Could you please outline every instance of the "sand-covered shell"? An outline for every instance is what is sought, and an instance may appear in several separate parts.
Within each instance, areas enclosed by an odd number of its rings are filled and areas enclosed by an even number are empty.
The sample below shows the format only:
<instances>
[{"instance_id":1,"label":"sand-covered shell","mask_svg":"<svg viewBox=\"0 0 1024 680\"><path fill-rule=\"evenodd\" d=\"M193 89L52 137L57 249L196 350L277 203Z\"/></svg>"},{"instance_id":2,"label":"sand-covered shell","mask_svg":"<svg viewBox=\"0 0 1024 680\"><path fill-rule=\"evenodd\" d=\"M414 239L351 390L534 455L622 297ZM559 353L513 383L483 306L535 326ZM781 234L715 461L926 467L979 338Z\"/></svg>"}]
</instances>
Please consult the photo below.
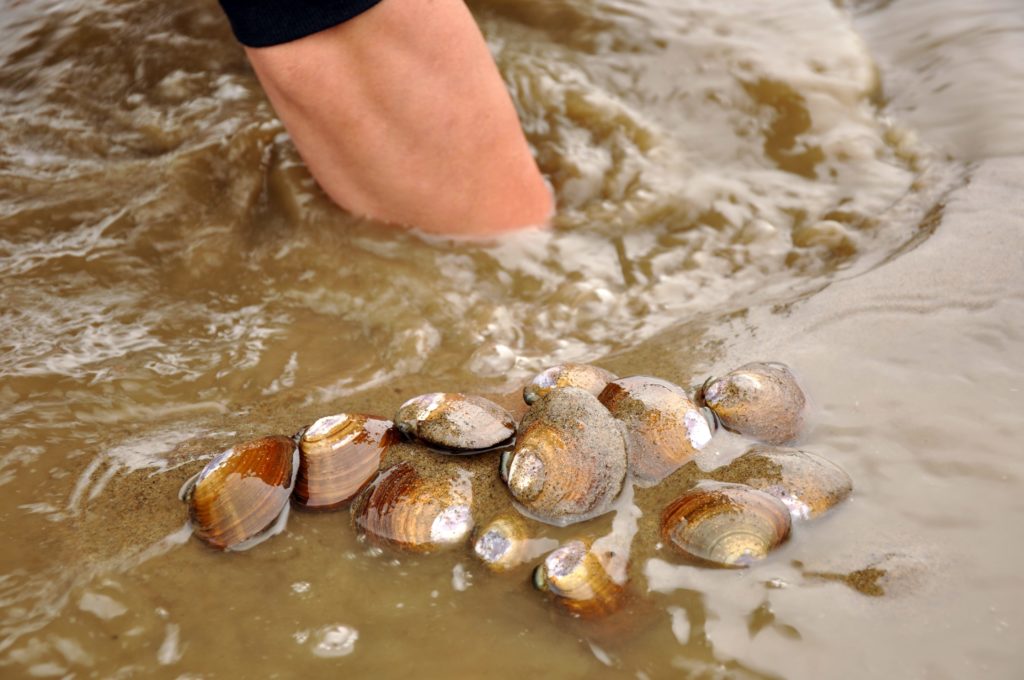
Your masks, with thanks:
<instances>
[{"instance_id":1,"label":"sand-covered shell","mask_svg":"<svg viewBox=\"0 0 1024 680\"><path fill-rule=\"evenodd\" d=\"M440 392L426 394L415 397L402 404L395 415L395 425L406 436L453 453L469 453L493 448L510 440L515 433L515 420L507 410L487 399L473 395Z\"/></svg>"},{"instance_id":2,"label":"sand-covered shell","mask_svg":"<svg viewBox=\"0 0 1024 680\"><path fill-rule=\"evenodd\" d=\"M474 525L472 509L472 485L469 472L453 469L450 474L427 474L419 471L413 465L403 462L382 471L374 481L356 497L351 507L353 522L358 532L376 545L394 547L405 551L424 554L437 552L466 541Z\"/></svg>"},{"instance_id":3,"label":"sand-covered shell","mask_svg":"<svg viewBox=\"0 0 1024 680\"><path fill-rule=\"evenodd\" d=\"M787 366L776 362L756 362L747 364L719 378L712 378L706 381L701 391L700 398L714 412L724 428L770 444L784 444L793 440L799 435L802 427L806 398L795 378Z\"/></svg>"},{"instance_id":4,"label":"sand-covered shell","mask_svg":"<svg viewBox=\"0 0 1024 680\"><path fill-rule=\"evenodd\" d=\"M791 517L788 509L780 500L769 494L744 485L706 481L698 484L669 504L663 512L661 522L661 536L665 543L678 553L696 563L715 566L741 568L766 557L768 553L788 538L791 526Z\"/></svg>"},{"instance_id":5,"label":"sand-covered shell","mask_svg":"<svg viewBox=\"0 0 1024 680\"><path fill-rule=\"evenodd\" d=\"M566 363L548 368L533 378L523 389L523 398L527 404L531 404L555 388L574 387L587 391L596 396L603 390L606 384L616 379L616 375L602 368L586 364Z\"/></svg>"},{"instance_id":6,"label":"sand-covered shell","mask_svg":"<svg viewBox=\"0 0 1024 680\"><path fill-rule=\"evenodd\" d=\"M328 510L338 508L350 500L377 475L382 453L397 437L390 421L365 415L343 413L320 418L304 431L299 441L300 453L299 469L292 501L303 509Z\"/></svg>"},{"instance_id":7,"label":"sand-covered shell","mask_svg":"<svg viewBox=\"0 0 1024 680\"><path fill-rule=\"evenodd\" d=\"M260 539L282 527L289 505L288 500L294 484L298 451L293 439L283 436L269 436L236 445L212 459L186 490L185 498L194 535L212 547L222 550L240 550L251 546Z\"/></svg>"},{"instance_id":8,"label":"sand-covered shell","mask_svg":"<svg viewBox=\"0 0 1024 680\"><path fill-rule=\"evenodd\" d=\"M599 399L617 419L625 424L629 470L635 481L646 486L656 484L691 459L711 440L713 429L701 409L693 403L682 388L670 382L646 376L635 376L609 382L600 394Z\"/></svg>"},{"instance_id":9,"label":"sand-covered shell","mask_svg":"<svg viewBox=\"0 0 1024 680\"><path fill-rule=\"evenodd\" d=\"M557 541L551 538L531 537L527 522L522 516L514 512L507 512L497 516L486 524L478 527L474 532L472 550L475 556L492 572L505 572L527 562L557 546Z\"/></svg>"},{"instance_id":10,"label":"sand-covered shell","mask_svg":"<svg viewBox=\"0 0 1024 680\"><path fill-rule=\"evenodd\" d=\"M816 454L792 448L758 445L751 448L727 465L713 472L711 476L720 481L744 484L768 493L780 499L789 509L793 519L811 519L823 514L849 496L853 487L852 479L844 470L834 463Z\"/></svg>"},{"instance_id":11,"label":"sand-covered shell","mask_svg":"<svg viewBox=\"0 0 1024 680\"><path fill-rule=\"evenodd\" d=\"M551 391L534 404L521 422L514 450L511 455L503 457L502 474L513 496L531 516L548 523L562 526L596 516L608 511L622 488L626 471L626 451L621 426L595 396L579 388L568 387Z\"/></svg>"},{"instance_id":12,"label":"sand-covered shell","mask_svg":"<svg viewBox=\"0 0 1024 680\"><path fill-rule=\"evenodd\" d=\"M562 610L579 617L590 619L607 616L621 609L628 599L624 572L618 580L607 570L599 555L593 549L590 540L572 540L550 553L534 571L533 582L536 588L552 595L555 602Z\"/></svg>"}]
</instances>

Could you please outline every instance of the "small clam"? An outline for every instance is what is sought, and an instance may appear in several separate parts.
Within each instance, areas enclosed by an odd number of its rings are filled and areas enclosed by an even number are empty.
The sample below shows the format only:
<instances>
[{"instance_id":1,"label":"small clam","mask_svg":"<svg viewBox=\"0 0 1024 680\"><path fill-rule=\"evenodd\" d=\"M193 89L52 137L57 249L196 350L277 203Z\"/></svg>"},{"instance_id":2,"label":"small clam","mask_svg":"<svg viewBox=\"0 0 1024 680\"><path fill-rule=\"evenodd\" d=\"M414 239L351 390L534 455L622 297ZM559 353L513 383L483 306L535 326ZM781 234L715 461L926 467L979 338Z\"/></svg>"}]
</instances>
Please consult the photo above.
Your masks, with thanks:
<instances>
[{"instance_id":1,"label":"small clam","mask_svg":"<svg viewBox=\"0 0 1024 680\"><path fill-rule=\"evenodd\" d=\"M293 439L283 436L269 436L236 445L210 461L187 490L185 498L189 507L189 516L195 535L212 547L223 550L240 550L248 547L276 527L287 511L297 466L297 448Z\"/></svg>"},{"instance_id":2,"label":"small clam","mask_svg":"<svg viewBox=\"0 0 1024 680\"><path fill-rule=\"evenodd\" d=\"M668 505L662 514L661 533L663 540L673 548L695 562L716 566L741 568L763 558L774 548L788 538L791 526L791 517L788 509L780 500L766 493L744 485L715 482L701 482Z\"/></svg>"},{"instance_id":3,"label":"small clam","mask_svg":"<svg viewBox=\"0 0 1024 680\"><path fill-rule=\"evenodd\" d=\"M515 433L515 421L509 412L489 400L478 396L452 393L429 393L407 400L398 410L395 417L395 425L405 435L430 445L445 449L452 453L470 453L495 447L509 440Z\"/></svg>"},{"instance_id":4,"label":"small clam","mask_svg":"<svg viewBox=\"0 0 1024 680\"><path fill-rule=\"evenodd\" d=\"M587 391L596 396L601 392L605 385L618 377L604 369L586 364L566 363L546 369L531 380L523 389L523 398L527 404L531 404L555 388L574 387Z\"/></svg>"},{"instance_id":5,"label":"small clam","mask_svg":"<svg viewBox=\"0 0 1024 680\"><path fill-rule=\"evenodd\" d=\"M472 500L472 485L469 473L457 471L450 475L429 475L422 473L408 463L400 463L381 472L379 476L357 496L351 507L353 521L358 531L375 544L395 547L406 551L425 554L439 551L457 544L466 539L474 525L471 506Z\"/></svg>"},{"instance_id":6,"label":"small clam","mask_svg":"<svg viewBox=\"0 0 1024 680\"><path fill-rule=\"evenodd\" d=\"M609 615L620 609L627 602L627 591L625 587L625 573L620 580L615 580L605 567L600 558L593 550L590 541L573 540L550 553L534 571L533 582L537 589L550 593L560 608L580 618L597 618Z\"/></svg>"},{"instance_id":7,"label":"small clam","mask_svg":"<svg viewBox=\"0 0 1024 680\"><path fill-rule=\"evenodd\" d=\"M789 509L793 519L809 519L821 515L850 495L853 487L851 478L845 471L830 461L812 453L790 448L758 445L753 447L726 466L712 473L715 479L726 482L741 483L768 493L780 499Z\"/></svg>"},{"instance_id":8,"label":"small clam","mask_svg":"<svg viewBox=\"0 0 1024 680\"><path fill-rule=\"evenodd\" d=\"M614 417L625 423L629 469L635 480L646 486L656 484L688 461L709 442L712 436L712 428L702 412L688 397L682 388L669 382L654 378L637 376L610 381L598 397Z\"/></svg>"},{"instance_id":9,"label":"small clam","mask_svg":"<svg viewBox=\"0 0 1024 680\"><path fill-rule=\"evenodd\" d=\"M382 453L396 438L391 421L364 415L342 414L322 417L304 431L299 441L300 451L299 469L293 499L297 506L307 509L324 510L335 509L347 502L377 474Z\"/></svg>"},{"instance_id":10,"label":"small clam","mask_svg":"<svg viewBox=\"0 0 1024 680\"><path fill-rule=\"evenodd\" d=\"M514 498L534 517L549 524L564 525L590 518L606 512L622 488L626 470L625 442L618 423L595 396L579 388L567 387L550 392L534 404L521 422L514 451L502 461L502 474Z\"/></svg>"},{"instance_id":11,"label":"small clam","mask_svg":"<svg viewBox=\"0 0 1024 680\"><path fill-rule=\"evenodd\" d=\"M796 439L802 426L805 397L794 376L784 364L772 362L746 364L720 378L710 378L701 389L700 399L713 410L724 428L772 444L783 444Z\"/></svg>"},{"instance_id":12,"label":"small clam","mask_svg":"<svg viewBox=\"0 0 1024 680\"><path fill-rule=\"evenodd\" d=\"M509 570L536 556L535 545L547 546L552 539L531 539L524 518L516 513L510 513L500 515L478 529L475 535L472 548L473 552L492 572L503 572Z\"/></svg>"}]
</instances>

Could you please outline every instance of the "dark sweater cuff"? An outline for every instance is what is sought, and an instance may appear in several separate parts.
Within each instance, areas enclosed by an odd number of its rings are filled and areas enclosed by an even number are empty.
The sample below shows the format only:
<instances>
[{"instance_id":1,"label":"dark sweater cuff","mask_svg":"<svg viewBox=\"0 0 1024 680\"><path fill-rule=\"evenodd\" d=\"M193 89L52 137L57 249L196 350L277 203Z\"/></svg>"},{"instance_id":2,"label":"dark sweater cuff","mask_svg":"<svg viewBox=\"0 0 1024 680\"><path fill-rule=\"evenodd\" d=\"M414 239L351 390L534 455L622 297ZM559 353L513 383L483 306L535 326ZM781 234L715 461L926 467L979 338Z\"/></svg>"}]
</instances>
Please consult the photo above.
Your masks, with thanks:
<instances>
[{"instance_id":1,"label":"dark sweater cuff","mask_svg":"<svg viewBox=\"0 0 1024 680\"><path fill-rule=\"evenodd\" d=\"M227 15L236 38L243 44L250 47L264 47L292 41L335 26L348 20L376 5L382 0L218 0Z\"/></svg>"}]
</instances>

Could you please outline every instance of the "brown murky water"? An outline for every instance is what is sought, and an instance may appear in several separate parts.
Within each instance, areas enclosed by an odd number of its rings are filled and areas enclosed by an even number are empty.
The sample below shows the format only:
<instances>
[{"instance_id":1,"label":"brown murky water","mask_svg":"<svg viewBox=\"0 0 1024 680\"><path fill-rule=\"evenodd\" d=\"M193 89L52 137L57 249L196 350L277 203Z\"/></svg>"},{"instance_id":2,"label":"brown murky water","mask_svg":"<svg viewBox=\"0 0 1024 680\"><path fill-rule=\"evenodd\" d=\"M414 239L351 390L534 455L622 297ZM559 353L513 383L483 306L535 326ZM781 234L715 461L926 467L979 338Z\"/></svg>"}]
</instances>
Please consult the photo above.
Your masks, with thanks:
<instances>
[{"instance_id":1,"label":"brown murky water","mask_svg":"<svg viewBox=\"0 0 1024 680\"><path fill-rule=\"evenodd\" d=\"M554 229L483 245L434 240L348 217L328 204L303 169L213 3L6 1L0 19L0 522L0 675L7 677L291 677L320 675L739 677L1018 677L1023 667L1024 577L1020 575L1024 405L1024 11L1016 0L887 2L642 0L482 0L472 3L516 100L542 168L556 188L560 208ZM291 514L287 532L245 553L220 555L189 539L177 488L215 452L246 435L293 431L321 415L347 409L390 414L405 397L436 388L508 393L542 367L564 360L594 360L621 374L646 373L689 384L752 359L785 360L800 374L815 404L802 445L843 465L855 479L855 496L833 514L802 529L766 562L740 574L679 566L664 554L639 552L632 571L644 605L614 629L579 625L552 611L527 585L528 570L492 577L461 551L428 558L373 550L355 539L346 515ZM626 530L655 516L671 488L623 495L616 513L551 536ZM740 451L739 439L720 435L699 461L709 471Z\"/></svg>"}]
</instances>

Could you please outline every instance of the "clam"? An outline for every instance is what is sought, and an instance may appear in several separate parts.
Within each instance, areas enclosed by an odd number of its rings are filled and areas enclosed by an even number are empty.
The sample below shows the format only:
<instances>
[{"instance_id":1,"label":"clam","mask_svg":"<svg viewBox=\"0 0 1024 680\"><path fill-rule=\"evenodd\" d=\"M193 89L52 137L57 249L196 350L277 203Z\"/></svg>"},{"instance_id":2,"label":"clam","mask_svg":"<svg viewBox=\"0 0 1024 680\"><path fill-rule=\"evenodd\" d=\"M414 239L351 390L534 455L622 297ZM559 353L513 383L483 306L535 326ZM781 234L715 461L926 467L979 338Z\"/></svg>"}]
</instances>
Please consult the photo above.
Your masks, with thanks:
<instances>
[{"instance_id":1,"label":"clam","mask_svg":"<svg viewBox=\"0 0 1024 680\"><path fill-rule=\"evenodd\" d=\"M472 510L472 485L469 473L457 470L449 474L425 474L405 461L381 472L376 479L357 496L351 507L353 521L359 533L375 544L423 554L437 552L465 541L474 525Z\"/></svg>"},{"instance_id":2,"label":"clam","mask_svg":"<svg viewBox=\"0 0 1024 680\"><path fill-rule=\"evenodd\" d=\"M587 364L567 363L548 368L533 378L523 389L523 398L527 404L531 404L555 388L574 387L587 391L597 396L609 381L615 380L617 376L607 370Z\"/></svg>"},{"instance_id":3,"label":"clam","mask_svg":"<svg viewBox=\"0 0 1024 680\"><path fill-rule=\"evenodd\" d=\"M781 500L789 509L793 519L809 519L821 515L850 495L852 491L852 480L846 472L831 461L809 452L791 448L758 445L753 447L726 466L712 473L715 479L726 482L741 483L763 491Z\"/></svg>"},{"instance_id":4,"label":"clam","mask_svg":"<svg viewBox=\"0 0 1024 680\"><path fill-rule=\"evenodd\" d=\"M623 485L626 469L625 443L618 423L595 396L579 388L568 387L552 391L536 402L522 420L513 453L503 457L502 474L512 495L530 515L549 524L564 525L590 518L608 511Z\"/></svg>"},{"instance_id":5,"label":"clam","mask_svg":"<svg viewBox=\"0 0 1024 680\"><path fill-rule=\"evenodd\" d=\"M395 416L396 427L406 436L453 453L470 453L495 447L510 440L515 433L515 421L509 412L491 401L479 396L453 393L429 393L412 398L402 404Z\"/></svg>"},{"instance_id":6,"label":"clam","mask_svg":"<svg viewBox=\"0 0 1024 680\"><path fill-rule=\"evenodd\" d=\"M212 547L222 550L242 550L282 528L295 478L298 451L294 440L284 436L269 436L236 445L212 459L186 490L185 498L194 535Z\"/></svg>"},{"instance_id":7,"label":"clam","mask_svg":"<svg viewBox=\"0 0 1024 680\"><path fill-rule=\"evenodd\" d=\"M551 594L554 600L561 609L581 618L600 618L618 611L627 601L624 572L619 579L615 579L605 566L600 556L592 548L591 541L573 540L550 553L534 571L533 582L537 589Z\"/></svg>"},{"instance_id":8,"label":"clam","mask_svg":"<svg viewBox=\"0 0 1024 680\"><path fill-rule=\"evenodd\" d=\"M791 526L791 517L788 509L780 500L769 494L744 485L719 482L701 482L668 505L663 512L661 522L661 536L668 545L692 561L713 566L742 568L765 557L769 552L788 538Z\"/></svg>"},{"instance_id":9,"label":"clam","mask_svg":"<svg viewBox=\"0 0 1024 680\"><path fill-rule=\"evenodd\" d=\"M296 505L305 509L328 510L337 508L350 500L377 474L382 453L397 438L390 421L363 415L343 413L320 418L304 431L299 441L300 452L299 469L293 496Z\"/></svg>"},{"instance_id":10,"label":"clam","mask_svg":"<svg viewBox=\"0 0 1024 680\"><path fill-rule=\"evenodd\" d=\"M476 531L472 548L473 552L491 571L500 572L509 570L525 562L535 556L533 543L545 545L549 539L531 539L524 519L516 513L506 513L498 516Z\"/></svg>"},{"instance_id":11,"label":"clam","mask_svg":"<svg viewBox=\"0 0 1024 680\"><path fill-rule=\"evenodd\" d=\"M656 378L637 376L609 382L599 396L599 400L607 407L611 414L625 424L629 470L635 480L644 486L656 484L688 461L709 442L712 436L712 427L701 410L689 398L682 387Z\"/></svg>"},{"instance_id":12,"label":"clam","mask_svg":"<svg viewBox=\"0 0 1024 680\"><path fill-rule=\"evenodd\" d=\"M772 362L746 364L720 378L709 378L702 387L700 398L713 412L726 429L772 444L783 444L796 439L802 426L805 397L794 376L784 364Z\"/></svg>"}]
</instances>

